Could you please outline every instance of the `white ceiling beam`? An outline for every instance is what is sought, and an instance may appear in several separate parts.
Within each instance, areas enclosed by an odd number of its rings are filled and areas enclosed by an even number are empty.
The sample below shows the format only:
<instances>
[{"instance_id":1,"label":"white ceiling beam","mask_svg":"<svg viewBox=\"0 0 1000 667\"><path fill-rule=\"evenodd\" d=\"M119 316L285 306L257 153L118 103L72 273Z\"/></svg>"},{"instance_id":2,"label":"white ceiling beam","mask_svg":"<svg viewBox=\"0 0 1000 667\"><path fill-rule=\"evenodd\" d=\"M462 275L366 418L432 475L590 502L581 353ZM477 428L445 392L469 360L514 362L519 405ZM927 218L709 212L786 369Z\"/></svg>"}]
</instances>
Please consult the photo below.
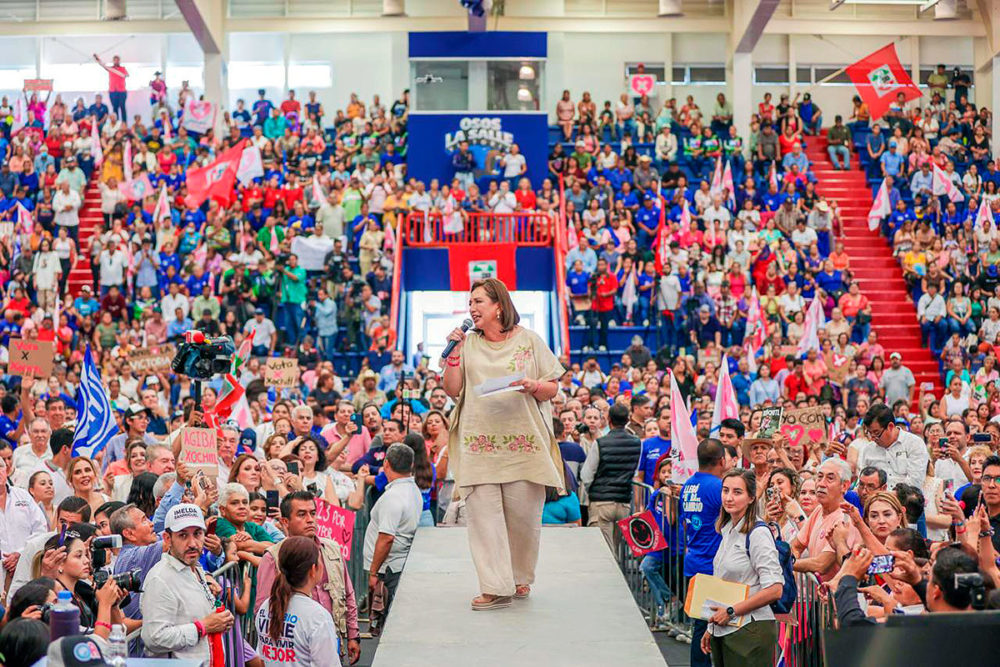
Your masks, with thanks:
<instances>
[{"instance_id":1,"label":"white ceiling beam","mask_svg":"<svg viewBox=\"0 0 1000 667\"><path fill-rule=\"evenodd\" d=\"M225 43L225 0L176 0L177 7L184 18L187 25L205 54L220 54Z\"/></svg>"},{"instance_id":2,"label":"white ceiling beam","mask_svg":"<svg viewBox=\"0 0 1000 667\"><path fill-rule=\"evenodd\" d=\"M975 62L977 72L982 72L991 66L994 58L1000 54L1000 14L1000 0L975 0L987 44L987 53Z\"/></svg>"},{"instance_id":3,"label":"white ceiling beam","mask_svg":"<svg viewBox=\"0 0 1000 667\"><path fill-rule=\"evenodd\" d=\"M772 18L764 30L765 34L805 35L890 36L897 38L901 35L915 36L964 37L981 37L985 35L984 24L978 20L939 21L927 20L906 20L816 19Z\"/></svg>"},{"instance_id":4,"label":"white ceiling beam","mask_svg":"<svg viewBox=\"0 0 1000 667\"><path fill-rule=\"evenodd\" d=\"M747 0L735 0L735 6L733 32L731 43L735 44L734 53L751 53L757 44L778 5L780 0L760 0L754 3Z\"/></svg>"}]
</instances>

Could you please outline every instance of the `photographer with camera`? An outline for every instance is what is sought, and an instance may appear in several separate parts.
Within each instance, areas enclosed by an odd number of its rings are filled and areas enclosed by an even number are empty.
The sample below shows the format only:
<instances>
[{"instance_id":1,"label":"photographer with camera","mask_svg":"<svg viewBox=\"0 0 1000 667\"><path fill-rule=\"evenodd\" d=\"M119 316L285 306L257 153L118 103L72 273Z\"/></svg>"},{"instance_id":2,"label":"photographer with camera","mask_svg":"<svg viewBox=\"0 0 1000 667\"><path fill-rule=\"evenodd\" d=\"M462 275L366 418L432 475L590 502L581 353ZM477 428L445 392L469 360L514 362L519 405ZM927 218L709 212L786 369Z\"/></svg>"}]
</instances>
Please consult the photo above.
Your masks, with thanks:
<instances>
[{"instance_id":1,"label":"photographer with camera","mask_svg":"<svg viewBox=\"0 0 1000 667\"><path fill-rule=\"evenodd\" d=\"M140 582L146 579L153 567L160 562L164 552L163 539L155 533L153 523L135 504L128 504L112 513L110 520L110 527L112 534L121 537L122 547L114 564L113 571L115 577L132 574ZM209 566L213 571L225 564L225 555L220 538L216 534L205 535L205 546L209 553ZM132 619L141 619L141 591L129 589L132 594L131 598L124 608L125 616Z\"/></svg>"}]
</instances>

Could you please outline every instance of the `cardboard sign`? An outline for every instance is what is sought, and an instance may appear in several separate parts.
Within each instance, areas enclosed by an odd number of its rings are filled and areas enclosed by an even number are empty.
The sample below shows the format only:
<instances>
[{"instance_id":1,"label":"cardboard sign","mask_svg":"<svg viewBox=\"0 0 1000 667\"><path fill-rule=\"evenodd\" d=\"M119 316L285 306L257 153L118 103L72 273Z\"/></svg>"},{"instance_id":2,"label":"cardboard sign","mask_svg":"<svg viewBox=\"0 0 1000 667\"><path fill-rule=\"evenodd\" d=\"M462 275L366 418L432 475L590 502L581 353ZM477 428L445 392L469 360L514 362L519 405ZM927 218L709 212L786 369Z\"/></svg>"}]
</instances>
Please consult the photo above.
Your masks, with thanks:
<instances>
[{"instance_id":1,"label":"cardboard sign","mask_svg":"<svg viewBox=\"0 0 1000 667\"><path fill-rule=\"evenodd\" d=\"M40 91L45 92L53 90L53 79L24 79L24 91Z\"/></svg>"},{"instance_id":2,"label":"cardboard sign","mask_svg":"<svg viewBox=\"0 0 1000 667\"><path fill-rule=\"evenodd\" d=\"M779 430L781 425L783 408L779 406L777 407L771 407L763 408L760 424L756 437L765 439L769 439Z\"/></svg>"},{"instance_id":3,"label":"cardboard sign","mask_svg":"<svg viewBox=\"0 0 1000 667\"><path fill-rule=\"evenodd\" d=\"M316 498L317 516L317 537L333 540L341 547L342 558L346 561L350 560L355 521L355 512L329 503L321 498Z\"/></svg>"},{"instance_id":4,"label":"cardboard sign","mask_svg":"<svg viewBox=\"0 0 1000 667\"><path fill-rule=\"evenodd\" d=\"M617 524L634 556L639 557L648 553L665 549L668 545L651 511L647 510L643 512L618 520Z\"/></svg>"},{"instance_id":5,"label":"cardboard sign","mask_svg":"<svg viewBox=\"0 0 1000 667\"><path fill-rule=\"evenodd\" d=\"M780 427L780 432L786 436L791 446L808 445L814 443L828 443L828 429L822 407L817 406L786 411L783 417L783 422Z\"/></svg>"},{"instance_id":6,"label":"cardboard sign","mask_svg":"<svg viewBox=\"0 0 1000 667\"><path fill-rule=\"evenodd\" d=\"M849 370L850 358L844 355L829 351L824 354L824 360L826 364L830 381L835 384L842 385L846 382Z\"/></svg>"},{"instance_id":7,"label":"cardboard sign","mask_svg":"<svg viewBox=\"0 0 1000 667\"><path fill-rule=\"evenodd\" d=\"M39 378L46 379L51 376L53 370L55 353L53 341L46 341L15 339L9 339L9 358L7 374L17 376Z\"/></svg>"},{"instance_id":8,"label":"cardboard sign","mask_svg":"<svg viewBox=\"0 0 1000 667\"><path fill-rule=\"evenodd\" d=\"M129 362L135 374L151 374L170 369L172 360L176 352L175 348L171 343L161 346L133 350L129 355Z\"/></svg>"},{"instance_id":9,"label":"cardboard sign","mask_svg":"<svg viewBox=\"0 0 1000 667\"><path fill-rule=\"evenodd\" d=\"M219 474L217 435L214 429L187 427L183 427L180 434L181 446L180 462L184 463L194 471L201 470L208 478L215 479Z\"/></svg>"},{"instance_id":10,"label":"cardboard sign","mask_svg":"<svg viewBox=\"0 0 1000 667\"><path fill-rule=\"evenodd\" d=\"M271 385L277 388L293 388L298 386L300 379L300 373L297 359L284 358L280 357L269 357L266 361L264 377L266 384Z\"/></svg>"},{"instance_id":11,"label":"cardboard sign","mask_svg":"<svg viewBox=\"0 0 1000 667\"><path fill-rule=\"evenodd\" d=\"M699 349L697 357L697 363L700 368L704 368L706 364L710 362L715 364L717 370L721 362L721 353L718 349L713 348L709 349Z\"/></svg>"}]
</instances>

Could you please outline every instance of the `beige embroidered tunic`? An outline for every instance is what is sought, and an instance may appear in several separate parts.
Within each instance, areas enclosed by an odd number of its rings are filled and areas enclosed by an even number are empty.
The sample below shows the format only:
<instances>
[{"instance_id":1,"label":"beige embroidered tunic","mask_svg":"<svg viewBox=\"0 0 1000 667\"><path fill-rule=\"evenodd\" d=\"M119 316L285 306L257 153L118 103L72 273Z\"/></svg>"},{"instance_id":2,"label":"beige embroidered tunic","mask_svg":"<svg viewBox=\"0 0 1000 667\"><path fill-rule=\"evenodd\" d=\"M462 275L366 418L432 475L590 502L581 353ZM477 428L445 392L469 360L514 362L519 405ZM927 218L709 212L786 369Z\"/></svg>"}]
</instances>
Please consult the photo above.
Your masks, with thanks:
<instances>
[{"instance_id":1,"label":"beige embroidered tunic","mask_svg":"<svg viewBox=\"0 0 1000 667\"><path fill-rule=\"evenodd\" d=\"M552 428L552 411L550 401L539 402L528 394L510 392L484 397L475 396L474 388L482 382L523 371L526 378L542 381L557 380L564 372L563 367L538 335L524 328L517 328L505 342L490 342L476 332L468 336L462 350L461 363L464 385L452 417L449 442L450 470L454 472L458 494L463 498L478 484L498 484L524 480L560 489L564 488L563 462Z\"/></svg>"}]
</instances>

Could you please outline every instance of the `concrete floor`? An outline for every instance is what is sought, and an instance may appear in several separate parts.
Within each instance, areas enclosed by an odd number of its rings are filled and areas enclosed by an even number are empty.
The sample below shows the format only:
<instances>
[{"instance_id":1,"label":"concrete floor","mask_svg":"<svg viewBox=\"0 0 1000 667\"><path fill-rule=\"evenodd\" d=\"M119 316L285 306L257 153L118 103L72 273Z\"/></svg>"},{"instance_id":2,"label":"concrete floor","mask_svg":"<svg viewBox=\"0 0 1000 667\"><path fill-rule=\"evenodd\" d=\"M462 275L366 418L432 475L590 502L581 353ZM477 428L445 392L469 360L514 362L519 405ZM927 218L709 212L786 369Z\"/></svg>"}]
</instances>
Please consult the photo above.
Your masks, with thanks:
<instances>
[{"instance_id":1,"label":"concrete floor","mask_svg":"<svg viewBox=\"0 0 1000 667\"><path fill-rule=\"evenodd\" d=\"M468 606L478 589L464 528L437 528L418 531L385 630L376 647L374 641L364 641L362 663L372 662L373 667L442 667L474 665L481 667L518 665L522 667L545 666L629 665L633 667L665 666L664 652L658 644L669 644L673 656L688 648L660 634L655 639L645 623L606 544L597 529L544 528L537 577L531 597L505 609L473 613Z\"/></svg>"}]
</instances>

